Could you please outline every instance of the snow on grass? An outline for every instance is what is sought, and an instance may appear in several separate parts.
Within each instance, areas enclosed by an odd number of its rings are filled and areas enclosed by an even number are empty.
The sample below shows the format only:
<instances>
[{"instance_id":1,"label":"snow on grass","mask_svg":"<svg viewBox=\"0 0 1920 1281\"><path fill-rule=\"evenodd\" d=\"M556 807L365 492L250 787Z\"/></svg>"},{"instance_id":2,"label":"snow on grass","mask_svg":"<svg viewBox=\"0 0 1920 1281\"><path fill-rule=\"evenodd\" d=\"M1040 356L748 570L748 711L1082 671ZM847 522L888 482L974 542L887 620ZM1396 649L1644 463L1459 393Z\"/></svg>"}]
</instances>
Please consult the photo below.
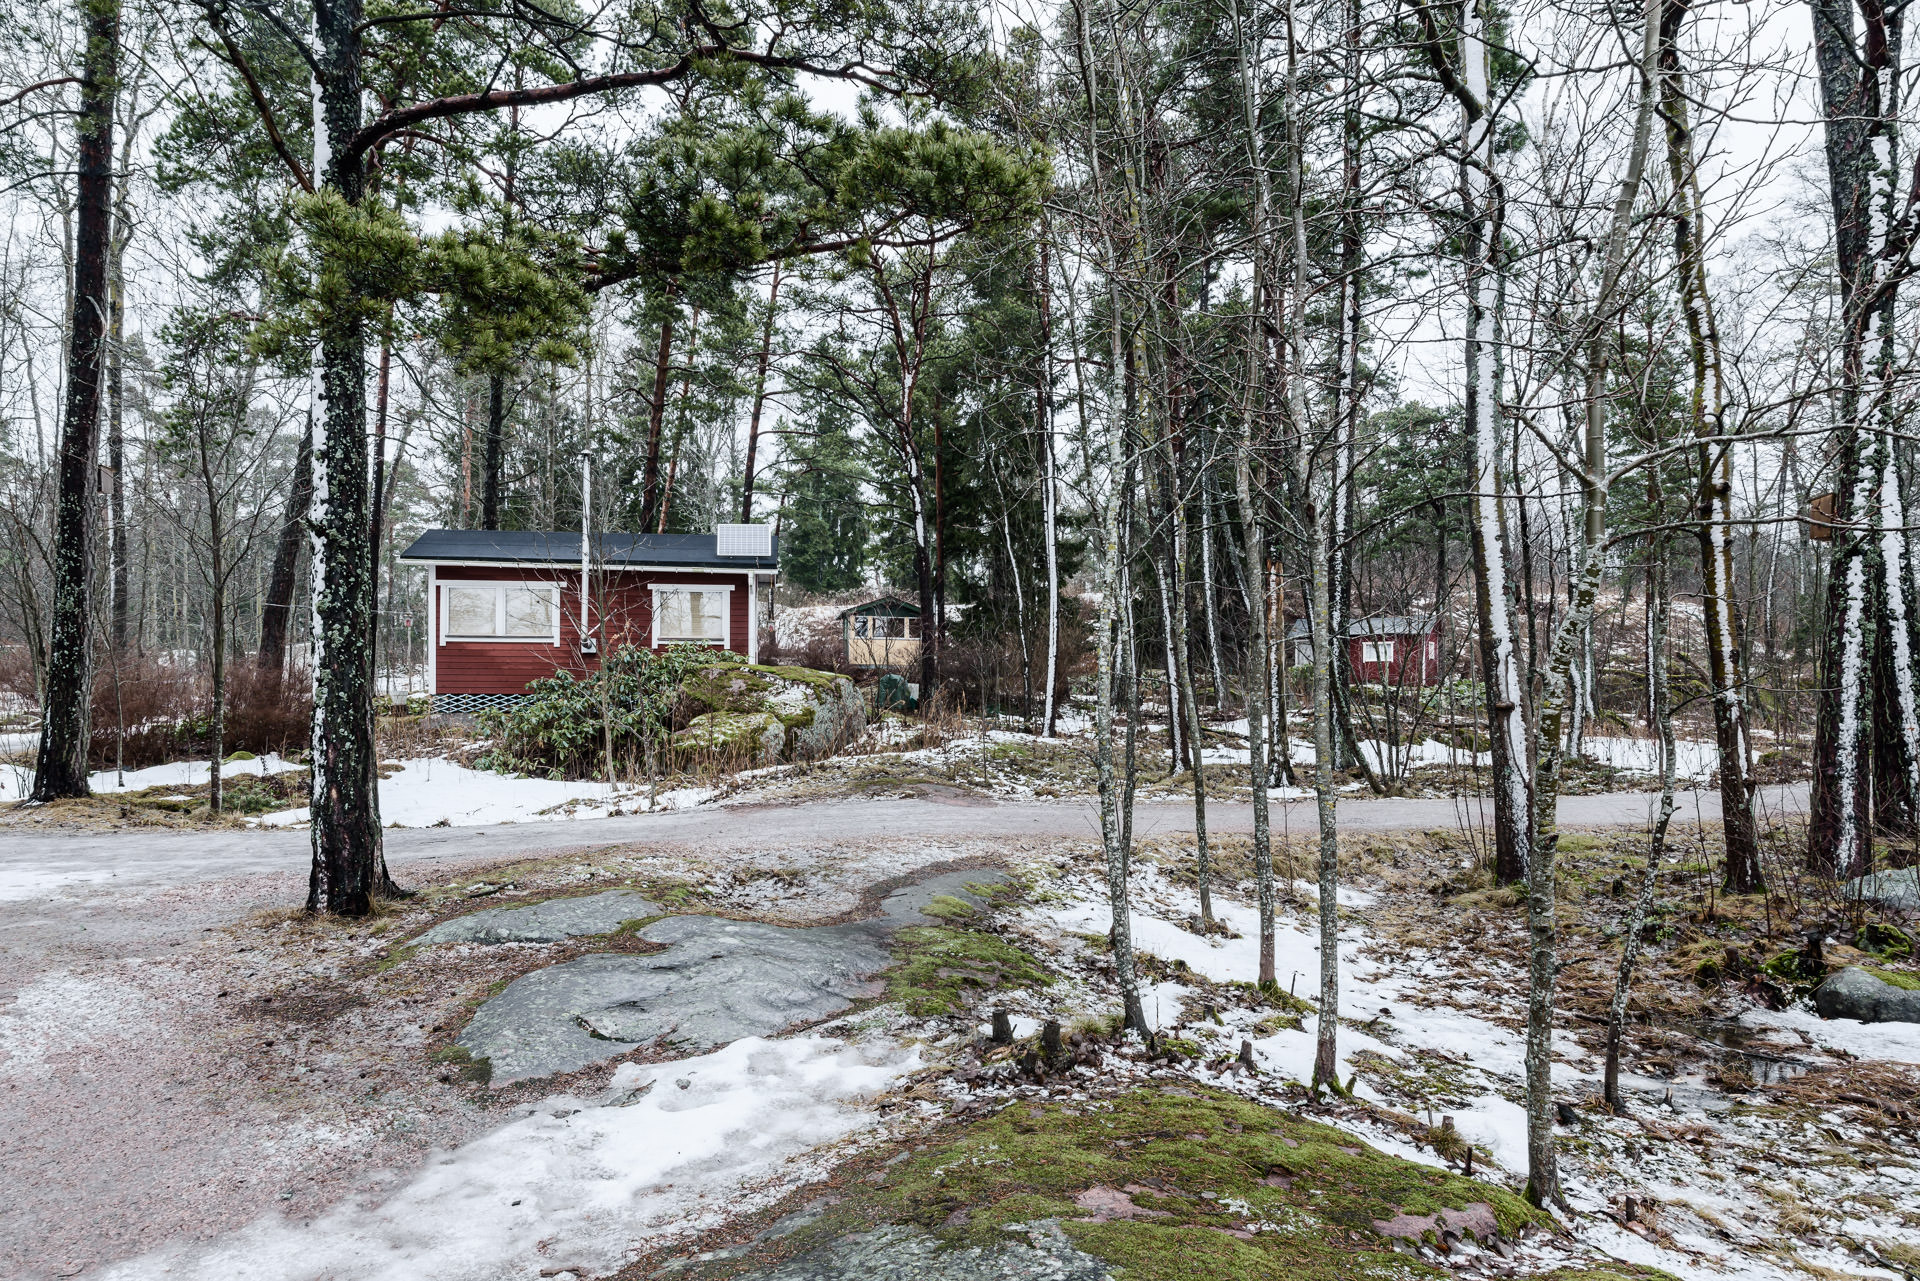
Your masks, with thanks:
<instances>
[{"instance_id":1,"label":"snow on grass","mask_svg":"<svg viewBox=\"0 0 1920 1281\"><path fill-rule=\"evenodd\" d=\"M503 823L602 818L616 812L649 812L691 808L714 796L714 788L675 788L652 797L646 787L589 780L555 780L521 777L470 768L443 758L418 758L402 761L380 784L381 822L398 827L479 826ZM310 811L304 807L263 815L258 821L265 826L291 826L309 821Z\"/></svg>"},{"instance_id":2,"label":"snow on grass","mask_svg":"<svg viewBox=\"0 0 1920 1281\"><path fill-rule=\"evenodd\" d=\"M1340 934L1340 1026L1337 1061L1342 1079L1353 1075L1352 1055L1367 1051L1401 1063L1423 1056L1458 1065L1462 1078L1476 1082L1477 1097L1466 1105L1449 1109L1462 1133L1488 1150L1508 1170L1525 1170L1525 1110L1498 1091L1505 1078L1518 1078L1524 1059L1524 1036L1451 1006L1430 1004L1431 979L1416 968L1381 970L1360 955L1369 938L1361 928L1345 928ZM1131 917L1135 947L1168 961L1179 961L1215 982L1255 983L1259 978L1258 910L1215 896L1214 915L1240 937L1199 936L1173 923L1198 908L1186 892L1145 873L1141 903L1158 898L1157 911L1136 909ZM1311 1001L1318 997L1320 957L1317 932L1298 927L1281 914L1275 925L1275 970L1281 987ZM1252 1041L1262 1066L1299 1082L1311 1081L1317 1034L1317 1017L1307 1014L1299 1031L1283 1030ZM1042 921L1075 933L1105 935L1112 917L1105 899L1092 894L1046 909ZM1570 1064L1557 1063L1555 1079L1565 1083L1586 1076ZM1340 900L1347 907L1371 902L1371 895L1342 888ZM1361 1097L1380 1097L1363 1079L1357 1087ZM1305 904L1313 900L1311 886L1295 884ZM1348 1019L1375 1027L1378 1035L1345 1024ZM1178 1002L1169 1002L1165 1021L1178 1012ZM1405 1154L1432 1163L1431 1154ZM1562 1048L1576 1049L1568 1038Z\"/></svg>"},{"instance_id":3,"label":"snow on grass","mask_svg":"<svg viewBox=\"0 0 1920 1281\"><path fill-rule=\"evenodd\" d=\"M1896 1022L1866 1023L1849 1019L1824 1019L1808 1009L1795 1007L1782 1012L1756 1008L1744 1012L1739 1021L1746 1026L1777 1029L1804 1034L1823 1049L1843 1052L1854 1057L1920 1064L1920 1024Z\"/></svg>"},{"instance_id":4,"label":"snow on grass","mask_svg":"<svg viewBox=\"0 0 1920 1281\"><path fill-rule=\"evenodd\" d=\"M1656 775L1660 772L1658 740L1608 737L1583 737L1581 755L1586 759L1625 772ZM1707 780L1718 766L1717 746L1713 743L1694 740L1678 740L1675 749L1677 777L1684 780Z\"/></svg>"},{"instance_id":5,"label":"snow on grass","mask_svg":"<svg viewBox=\"0 0 1920 1281\"><path fill-rule=\"evenodd\" d=\"M94 771L89 778L90 789L97 795L140 791L155 787L183 787L207 784L210 780L210 761L199 760L174 762L125 772L123 776L112 770ZM231 782L250 776L261 776L304 768L273 753L255 759L224 762L221 771L223 780ZM18 800L31 788L33 777L32 769L0 769L0 801Z\"/></svg>"},{"instance_id":6,"label":"snow on grass","mask_svg":"<svg viewBox=\"0 0 1920 1281\"><path fill-rule=\"evenodd\" d=\"M613 1102L595 1107L564 1096L545 1100L523 1118L429 1162L412 1180L377 1204L345 1204L306 1224L272 1216L207 1243L171 1247L105 1270L102 1276L128 1281L165 1277L254 1276L289 1281L493 1281L571 1265L589 1276L611 1273L642 1251L703 1231L766 1204L828 1169L832 1146L875 1120L861 1102L920 1065L917 1050L860 1050L828 1037L807 1036L786 1040L748 1038L704 1056L669 1063L621 1066L612 1074Z\"/></svg>"},{"instance_id":7,"label":"snow on grass","mask_svg":"<svg viewBox=\"0 0 1920 1281\"><path fill-rule=\"evenodd\" d=\"M1894 1277L1839 1242L1878 1239L1881 1248L1913 1249L1918 1174L1901 1155L1870 1163L1875 1137L1832 1113L1821 1117L1826 1138L1863 1156L1863 1163L1809 1160L1808 1121L1790 1114L1734 1107L1740 1100L1709 1086L1697 1073L1667 1081L1627 1072L1621 1081L1633 1104L1627 1117L1584 1109L1562 1152L1561 1173L1575 1212L1568 1237L1535 1246L1542 1269L1558 1261L1592 1266L1592 1251L1694 1281L1730 1277L1783 1281L1825 1268L1852 1276ZM1425 1084L1414 1089L1492 1160L1484 1175L1517 1187L1526 1173L1526 1114L1522 1099L1524 1043L1516 1009L1511 1028L1452 1004L1472 1002L1471 985L1496 975L1518 978L1509 966L1475 957L1463 975L1458 958L1426 953L1368 960L1369 931L1357 921L1341 931L1339 1070L1343 1080L1354 1075L1353 1057L1371 1051ZM1198 909L1193 895L1150 863L1135 863L1133 931L1136 947L1220 982L1257 979L1257 913L1216 893L1215 914L1241 938L1193 935L1178 925ZM1230 1054L1244 1036L1264 1069L1303 1082L1311 1078L1317 1019L1307 1011L1300 1030L1261 1035L1253 1013L1226 1009L1220 1028L1203 1019L1180 1030L1202 1042L1202 1058ZM1821 1021L1802 1009L1780 1014L1754 1010L1744 1021L1868 1058L1920 1061L1920 1027ZM1275 924L1279 984L1310 1000L1318 997L1318 954L1310 904L1287 904ZM1105 936L1111 915L1097 881L1071 877L1059 887L1067 893L1028 915L1034 930ZM1555 1032L1555 1098L1588 1099L1597 1094L1600 1062L1563 1028ZM1400 1131L1347 1110L1326 1119L1407 1160L1438 1165L1433 1152L1413 1146ZM1622 1229L1615 1217L1627 1192L1654 1209L1658 1241ZM1783 1203L1797 1205L1820 1227L1781 1237L1775 1228ZM1196 1078L1243 1091L1250 1081L1197 1065L1184 1070ZM1406 1107L1367 1080L1381 1073L1377 1064L1356 1081L1360 1097ZM1662 1128L1677 1123L1712 1136L1697 1144L1677 1141ZM1172 984L1142 984L1152 1020L1152 993L1175 990Z\"/></svg>"}]
</instances>

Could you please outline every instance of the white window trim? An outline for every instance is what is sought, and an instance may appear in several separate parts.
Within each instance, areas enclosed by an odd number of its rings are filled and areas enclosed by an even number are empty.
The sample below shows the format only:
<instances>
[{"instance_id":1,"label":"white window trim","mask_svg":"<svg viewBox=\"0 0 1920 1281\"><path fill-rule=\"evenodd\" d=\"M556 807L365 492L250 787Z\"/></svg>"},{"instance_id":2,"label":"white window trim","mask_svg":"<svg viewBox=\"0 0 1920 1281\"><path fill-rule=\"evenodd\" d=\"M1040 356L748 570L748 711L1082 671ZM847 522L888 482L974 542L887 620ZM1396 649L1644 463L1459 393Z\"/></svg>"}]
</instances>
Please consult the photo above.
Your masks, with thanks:
<instances>
[{"instance_id":1,"label":"white window trim","mask_svg":"<svg viewBox=\"0 0 1920 1281\"><path fill-rule=\"evenodd\" d=\"M560 583L542 580L482 580L448 579L439 581L440 595L438 610L441 643L530 644L557 647L561 644ZM468 589L491 588L496 590L496 626L504 630L504 593L499 589L512 588L544 588L551 594L553 626L552 635L543 637L502 635L474 636L452 634L450 624L450 597L452 589Z\"/></svg>"},{"instance_id":2,"label":"white window trim","mask_svg":"<svg viewBox=\"0 0 1920 1281\"><path fill-rule=\"evenodd\" d=\"M1389 639L1384 641L1362 641L1362 663L1376 665L1394 663L1397 644L1395 640Z\"/></svg>"},{"instance_id":3,"label":"white window trim","mask_svg":"<svg viewBox=\"0 0 1920 1281\"><path fill-rule=\"evenodd\" d=\"M657 648L666 643L701 643L713 645L725 650L732 650L731 621L731 594L735 589L735 584L716 584L697 582L654 582L648 584L650 591L650 647ZM719 641L663 641L659 634L660 611L658 605L658 595L663 591L697 591L705 593L727 594L728 598L723 614L723 638Z\"/></svg>"}]
</instances>

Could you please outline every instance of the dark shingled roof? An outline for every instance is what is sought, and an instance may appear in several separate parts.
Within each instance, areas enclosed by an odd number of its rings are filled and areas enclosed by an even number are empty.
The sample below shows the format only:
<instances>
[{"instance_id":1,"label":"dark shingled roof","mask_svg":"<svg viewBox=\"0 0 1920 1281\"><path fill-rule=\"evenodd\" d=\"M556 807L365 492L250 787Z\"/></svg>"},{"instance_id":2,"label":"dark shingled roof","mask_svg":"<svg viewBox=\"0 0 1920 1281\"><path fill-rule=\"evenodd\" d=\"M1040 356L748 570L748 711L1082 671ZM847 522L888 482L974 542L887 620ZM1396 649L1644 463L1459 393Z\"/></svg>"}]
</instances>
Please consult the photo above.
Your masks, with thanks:
<instances>
[{"instance_id":1,"label":"dark shingled roof","mask_svg":"<svg viewBox=\"0 0 1920 1281\"><path fill-rule=\"evenodd\" d=\"M838 614L839 618L887 609L897 609L907 611L903 616L918 617L920 610L917 604L900 595L889 594L844 609Z\"/></svg>"},{"instance_id":2,"label":"dark shingled roof","mask_svg":"<svg viewBox=\"0 0 1920 1281\"><path fill-rule=\"evenodd\" d=\"M1434 628L1434 617L1411 618L1403 616L1381 616L1372 618L1353 620L1346 625L1345 632L1347 637L1385 636L1402 637L1428 635ZM1286 634L1287 639L1303 639L1310 636L1309 619L1298 619L1289 628Z\"/></svg>"},{"instance_id":3,"label":"dark shingled roof","mask_svg":"<svg viewBox=\"0 0 1920 1281\"><path fill-rule=\"evenodd\" d=\"M405 563L454 562L513 565L580 564L582 536L577 532L553 531L434 530L425 530L399 558ZM720 570L775 569L779 542L773 538L771 556L718 556L714 533L640 535L608 531L594 534L595 562L606 567L639 566Z\"/></svg>"}]
</instances>

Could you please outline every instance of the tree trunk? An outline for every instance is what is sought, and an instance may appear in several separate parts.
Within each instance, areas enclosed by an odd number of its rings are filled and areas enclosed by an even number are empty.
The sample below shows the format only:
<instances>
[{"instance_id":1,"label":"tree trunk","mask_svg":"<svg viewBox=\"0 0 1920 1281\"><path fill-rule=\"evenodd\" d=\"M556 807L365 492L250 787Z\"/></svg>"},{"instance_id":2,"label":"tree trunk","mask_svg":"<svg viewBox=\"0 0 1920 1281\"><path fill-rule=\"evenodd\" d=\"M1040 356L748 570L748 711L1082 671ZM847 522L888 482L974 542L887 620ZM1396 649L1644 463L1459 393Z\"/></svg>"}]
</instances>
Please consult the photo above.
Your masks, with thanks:
<instances>
[{"instance_id":1,"label":"tree trunk","mask_svg":"<svg viewBox=\"0 0 1920 1281\"><path fill-rule=\"evenodd\" d=\"M1050 230L1043 220L1040 250L1040 286L1038 293L1040 328L1040 356L1036 395L1036 424L1043 452L1043 533L1047 566L1047 652L1042 737L1053 737L1056 730L1056 684L1058 677L1059 639L1059 576L1057 534L1057 492L1056 457L1052 426L1051 320L1050 315L1051 281L1049 270Z\"/></svg>"},{"instance_id":2,"label":"tree trunk","mask_svg":"<svg viewBox=\"0 0 1920 1281\"><path fill-rule=\"evenodd\" d=\"M1255 478L1256 426L1266 413L1267 309L1273 302L1270 177L1264 157L1259 106L1261 98L1255 70L1258 58L1254 28L1242 21L1237 0L1230 0L1242 114L1255 195L1253 216L1254 292L1247 338L1248 385L1241 411L1241 437L1235 458L1236 495L1243 528L1247 574L1249 622L1247 719L1253 818L1252 857L1255 870L1259 921L1259 984L1265 988L1277 988L1275 952L1275 910L1266 752L1267 708L1271 693L1267 553Z\"/></svg>"},{"instance_id":3,"label":"tree trunk","mask_svg":"<svg viewBox=\"0 0 1920 1281\"><path fill-rule=\"evenodd\" d=\"M1889 432L1893 428L1898 262L1910 250L1911 220L1901 218L1897 123L1901 18L1877 5L1859 6L1866 28L1858 40L1850 0L1812 0L1815 52L1819 69L1843 319L1836 459L1835 533L1820 670L1808 859L1815 872L1838 876L1858 875L1869 867L1874 819L1911 829L1920 788L1920 713L1916 713L1913 621L1907 607L1912 579L1906 568L1906 522ZM1869 357L1870 335L1879 337L1878 349Z\"/></svg>"},{"instance_id":4,"label":"tree trunk","mask_svg":"<svg viewBox=\"0 0 1920 1281\"><path fill-rule=\"evenodd\" d=\"M1633 973L1658 880L1667 834L1675 807L1675 749L1665 636L1670 592L1667 582L1665 537L1655 540L1649 615L1650 641L1649 648L1652 659L1651 694L1662 750L1662 785L1660 807L1653 829L1637 896L1626 926L1622 954L1609 1011L1602 1090L1606 1104L1617 1114L1624 1109L1618 1081L1621 1046ZM1659 510L1657 490L1651 510Z\"/></svg>"},{"instance_id":5,"label":"tree trunk","mask_svg":"<svg viewBox=\"0 0 1920 1281\"><path fill-rule=\"evenodd\" d=\"M124 382L125 254L131 234L129 188L131 181L131 128L122 146L120 171L114 204L108 284L111 300L107 334L109 499L111 603L110 642L116 655L125 653L128 644L130 615L130 560L124 484ZM116 686L118 682L118 664L116 660Z\"/></svg>"},{"instance_id":6,"label":"tree trunk","mask_svg":"<svg viewBox=\"0 0 1920 1281\"><path fill-rule=\"evenodd\" d=\"M1188 742L1194 797L1197 884L1202 927L1211 927L1213 920L1211 898L1205 774L1203 760L1204 745L1202 716L1192 676L1187 617L1186 548L1187 521L1184 503L1179 503L1177 484L1174 495L1176 503L1173 530L1173 562L1172 619L1174 634L1172 648L1178 681L1180 714L1189 725Z\"/></svg>"},{"instance_id":7,"label":"tree trunk","mask_svg":"<svg viewBox=\"0 0 1920 1281\"><path fill-rule=\"evenodd\" d=\"M1101 829L1112 915L1111 940L1125 1028L1147 1031L1137 983L1132 946L1126 841L1122 834L1121 795L1113 758L1114 703L1117 648L1116 628L1123 582L1121 522L1129 424L1122 399L1110 393L1106 445L1107 493L1103 504L1099 566L1101 589L1096 628L1096 760ZM1113 377L1118 377L1124 365L1122 322L1125 315L1118 279L1119 261L1110 210L1106 209L1102 183L1104 165L1093 110L1099 99L1087 5L1075 6L1079 27L1078 56L1083 89L1087 103L1087 141L1095 202L1100 206L1099 230L1111 313L1109 324Z\"/></svg>"},{"instance_id":8,"label":"tree trunk","mask_svg":"<svg viewBox=\"0 0 1920 1281\"><path fill-rule=\"evenodd\" d=\"M506 379L504 373L496 372L489 376L488 391L488 415L482 454L482 491L481 530L500 530L503 483L506 408L505 401ZM383 376L385 371L383 348Z\"/></svg>"},{"instance_id":9,"label":"tree trunk","mask_svg":"<svg viewBox=\"0 0 1920 1281\"><path fill-rule=\"evenodd\" d=\"M375 600L371 575L365 385L365 324L356 314L336 314L323 317L313 373L315 457L312 515L314 702L311 771L311 829L313 856L307 910L361 917L371 912L375 896L395 889L385 867L379 818L369 662ZM361 5L354 0L315 6L315 28L319 53L315 105L315 175L352 206L364 197L364 161L356 156L336 157L333 141L353 138L361 120Z\"/></svg>"},{"instance_id":10,"label":"tree trunk","mask_svg":"<svg viewBox=\"0 0 1920 1281\"><path fill-rule=\"evenodd\" d=\"M1694 435L1700 439L1696 499L1704 616L1717 743L1726 863L1725 889L1735 895L1764 891L1749 780L1749 748L1745 690L1733 602L1731 449L1726 443L1707 443L1726 431L1719 337L1707 285L1697 172L1677 38L1688 4L1682 0L1670 0L1663 25L1660 54L1663 115L1666 126L1681 298L1687 326L1693 378L1690 407Z\"/></svg>"},{"instance_id":11,"label":"tree trunk","mask_svg":"<svg viewBox=\"0 0 1920 1281\"><path fill-rule=\"evenodd\" d=\"M1499 188L1492 175L1495 123L1486 115L1487 51L1481 34L1483 19L1476 4L1469 4L1460 46L1468 93L1477 105L1463 126L1462 186L1467 225L1466 413L1476 461L1471 540L1484 688L1491 744L1496 877L1504 884L1517 883L1527 872L1531 843L1524 697L1515 642L1506 560L1502 442L1498 409L1499 377L1497 295L1501 217Z\"/></svg>"},{"instance_id":12,"label":"tree trunk","mask_svg":"<svg viewBox=\"0 0 1920 1281\"><path fill-rule=\"evenodd\" d=\"M387 496L387 458L391 352L390 344L383 338L379 360L376 389L373 472L370 494L370 571L376 597L380 578Z\"/></svg>"},{"instance_id":13,"label":"tree trunk","mask_svg":"<svg viewBox=\"0 0 1920 1281\"><path fill-rule=\"evenodd\" d=\"M776 263L772 272L766 318L763 325L762 340L756 366L755 386L750 412L743 470L739 520L743 523L751 523L757 449L764 405L781 276L780 264Z\"/></svg>"},{"instance_id":14,"label":"tree trunk","mask_svg":"<svg viewBox=\"0 0 1920 1281\"><path fill-rule=\"evenodd\" d=\"M1597 599L1604 563L1604 522L1608 488L1606 434L1609 405L1606 386L1611 352L1610 331L1619 279L1626 260L1628 234L1650 144L1661 31L1661 0L1648 0L1643 23L1639 98L1625 167L1615 197L1604 251L1600 286L1586 324L1584 474L1580 476L1583 502L1583 553L1579 573L1569 581L1569 605L1553 640L1538 718L1534 791L1537 848L1546 858L1554 856L1563 718L1573 691L1574 660Z\"/></svg>"},{"instance_id":15,"label":"tree trunk","mask_svg":"<svg viewBox=\"0 0 1920 1281\"><path fill-rule=\"evenodd\" d=\"M303 430L296 456L286 514L278 537L263 604L259 665L265 669L283 673L286 661L294 595L297 589L297 569L301 548L307 534L306 523L312 505L314 428L311 413Z\"/></svg>"},{"instance_id":16,"label":"tree trunk","mask_svg":"<svg viewBox=\"0 0 1920 1281\"><path fill-rule=\"evenodd\" d=\"M92 640L92 500L97 456L107 317L109 313L108 262L112 236L113 137L118 71L120 5L117 0L84 0L85 46L82 56L77 127L77 222L68 339L65 407L59 451L56 504L53 521L52 599L41 732L30 799L37 802L88 795Z\"/></svg>"},{"instance_id":17,"label":"tree trunk","mask_svg":"<svg viewBox=\"0 0 1920 1281\"><path fill-rule=\"evenodd\" d=\"M224 523L220 510L220 493L214 481L204 433L211 424L202 425L202 473L209 505L209 544L211 603L210 649L212 697L209 762L209 812L216 815L224 811L222 767L224 752L224 719L226 707L225 627L226 619L226 569L224 549Z\"/></svg>"},{"instance_id":18,"label":"tree trunk","mask_svg":"<svg viewBox=\"0 0 1920 1281\"><path fill-rule=\"evenodd\" d=\"M656 355L652 395L650 403L647 442L642 478L642 490L638 529L644 532L652 530L657 522L661 506L660 476L666 390L670 372L673 337L673 315L669 310L663 315ZM672 293L670 289L668 302L670 308Z\"/></svg>"}]
</instances>

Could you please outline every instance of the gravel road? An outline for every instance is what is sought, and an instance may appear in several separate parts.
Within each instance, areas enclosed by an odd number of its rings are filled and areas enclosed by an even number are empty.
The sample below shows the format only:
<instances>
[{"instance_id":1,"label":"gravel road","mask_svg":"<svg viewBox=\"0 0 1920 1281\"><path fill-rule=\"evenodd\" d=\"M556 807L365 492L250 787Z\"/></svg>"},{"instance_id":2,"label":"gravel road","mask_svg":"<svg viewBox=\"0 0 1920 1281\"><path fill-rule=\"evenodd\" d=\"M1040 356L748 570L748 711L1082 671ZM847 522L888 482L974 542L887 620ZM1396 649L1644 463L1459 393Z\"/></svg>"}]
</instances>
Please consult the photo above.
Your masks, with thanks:
<instances>
[{"instance_id":1,"label":"gravel road","mask_svg":"<svg viewBox=\"0 0 1920 1281\"><path fill-rule=\"evenodd\" d=\"M1001 802L971 794L928 788L921 797L769 804L743 803L661 814L459 828L390 829L385 839L389 865L516 856L613 843L735 845L763 837L773 844L878 839L906 834L935 838L1092 837L1098 834L1097 811L1091 802ZM0 834L0 903L61 896L88 885L119 889L183 886L231 877L304 871L311 853L305 831L241 831ZM1484 800L1358 799L1341 801L1337 812L1344 831L1429 830L1490 822ZM1649 792L1568 796L1560 802L1560 823L1575 828L1646 825L1657 798ZM1155 803L1136 806L1135 831L1143 836L1192 831L1194 811L1187 803ZM1795 784L1762 788L1759 807L1770 817L1805 812L1807 786ZM1247 803L1213 802L1207 812L1211 832L1249 832L1253 819ZM1689 791L1681 794L1680 820L1719 818L1718 792ZM1315 823L1314 805L1298 800L1274 806L1272 821L1277 832ZM6 908L0 905L0 930L5 930Z\"/></svg>"}]
</instances>

